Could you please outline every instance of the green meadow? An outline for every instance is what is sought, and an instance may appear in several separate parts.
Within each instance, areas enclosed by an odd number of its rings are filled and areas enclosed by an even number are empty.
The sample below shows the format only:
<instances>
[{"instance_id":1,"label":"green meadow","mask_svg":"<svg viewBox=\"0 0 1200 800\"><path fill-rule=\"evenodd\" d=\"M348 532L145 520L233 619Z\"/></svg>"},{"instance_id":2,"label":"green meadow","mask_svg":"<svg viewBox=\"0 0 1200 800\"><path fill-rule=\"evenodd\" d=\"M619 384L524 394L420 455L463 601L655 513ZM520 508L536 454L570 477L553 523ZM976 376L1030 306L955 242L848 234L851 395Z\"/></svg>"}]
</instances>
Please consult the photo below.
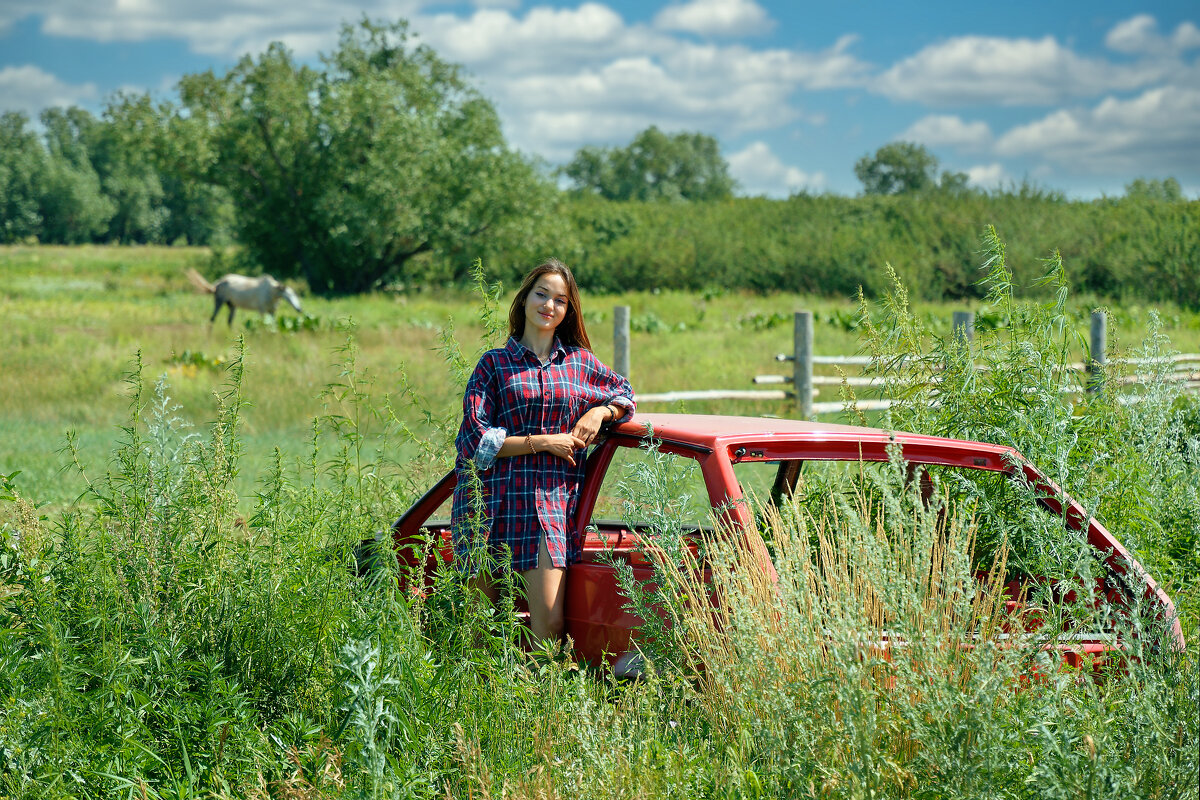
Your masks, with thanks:
<instances>
[{"instance_id":1,"label":"green meadow","mask_svg":"<svg viewBox=\"0 0 1200 800\"><path fill-rule=\"evenodd\" d=\"M1022 496L1020 482L940 483L926 499L899 459L868 472L813 470L791 502L756 509L756 530L703 542L720 610L694 599L707 591L681 563L681 498L671 496L668 462L651 457L624 477L622 499L647 514L654 581L640 587L623 577L648 665L642 679L627 683L556 648L524 643L508 590L493 608L450 568L439 569L428 595L406 593L387 541L360 575L356 547L386 527L449 461L462 384L480 348L496 340L511 287L447 288L333 299L303 295L305 318L284 310L272 324L239 313L231 329L186 279L186 270L211 268L206 250L144 247L16 247L0 249L0 776L0 798L340 799L883 798L1195 798L1200 772L1200 401L1171 379L1169 351L1200 351L1200 315L1168 306L1111 306L1108 354L1143 357L1149 375L1119 391L1088 393L1064 366L1083 359L1094 298L1073 297L1053 260L1037 302L1023 299L995 235L985 238L976 341L968 350L949 334L954 305L909 303L903 285L869 303L773 293L646 291L584 297L596 353L611 359L613 306L632 307L632 380L637 392L750 387L754 375L781 371L773 356L791 349L793 310L814 311L818 354L871 353L897 404L878 424L1015 445L1114 531L1176 601L1187 649L1173 648L1156 607L1088 602L1098 562L1084 543ZM991 565L1032 565L1050 581L1026 598L1043 627L1012 637L998 570L986 584L975 579L981 558ZM1097 671L1064 667L1047 643L1063 627L1099 626L1125 649ZM787 401L687 403L688 411L790 415ZM765 579L761 553L770 553L778 580Z\"/></svg>"},{"instance_id":2,"label":"green meadow","mask_svg":"<svg viewBox=\"0 0 1200 800\"><path fill-rule=\"evenodd\" d=\"M210 271L211 254L203 248L44 246L0 248L0 435L0 475L21 470L17 485L30 497L60 505L78 496L62 450L71 431L85 460L101 467L118 427L128 419L129 395L125 381L140 353L147 384L165 374L180 417L199 427L213 418L226 364L236 353L238 336L245 340L244 396L249 400L242 422L249 465L241 489L251 493L254 476L275 447L294 455L305 451L314 418L330 412L326 388L338 380L348 340L355 342L358 366L370 376L374 396L399 393L401 381L440 410L453 411L459 400L457 386L440 352L443 334L451 333L468 358L483 345L479 294L460 288L427 288L421 291L336 298L302 297L311 326L286 327L296 317L286 305L278 311L283 327L263 325L256 314L239 311L229 327L224 310L210 326L211 298L195 290L184 276L187 268ZM648 394L682 390L778 388L752 385L754 375L787 373L791 368L773 358L792 349L792 311L812 310L816 318L815 352L824 356L861 353L857 298L830 299L783 293L649 291L584 296L589 333L598 356L610 364L613 352L613 307L626 304L632 309L631 378L637 391ZM1077 360L1083 359L1092 308L1110 309L1109 355L1140 345L1153 307L1141 305L1110 306L1094 298L1072 298ZM791 401L723 401L644 404L642 409L785 416L796 414ZM1185 352L1200 352L1200 314L1166 306L1155 306L1173 348ZM981 329L992 319L977 303L915 303L913 309L937 335L947 336L955 310L978 310ZM823 386L817 401L838 401L838 386ZM504 287L500 311L506 313L512 286ZM836 370L825 366L817 371L836 376Z\"/></svg>"}]
</instances>

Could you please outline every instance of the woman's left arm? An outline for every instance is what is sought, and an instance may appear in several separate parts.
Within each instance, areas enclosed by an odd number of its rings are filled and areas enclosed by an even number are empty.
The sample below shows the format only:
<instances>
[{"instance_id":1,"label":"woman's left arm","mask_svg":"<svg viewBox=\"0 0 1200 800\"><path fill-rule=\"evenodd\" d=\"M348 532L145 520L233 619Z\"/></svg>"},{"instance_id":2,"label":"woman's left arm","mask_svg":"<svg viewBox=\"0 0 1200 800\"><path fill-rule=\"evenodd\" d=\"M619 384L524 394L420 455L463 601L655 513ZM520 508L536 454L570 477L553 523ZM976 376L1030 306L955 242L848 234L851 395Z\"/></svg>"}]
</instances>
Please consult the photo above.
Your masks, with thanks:
<instances>
[{"instance_id":1,"label":"woman's left arm","mask_svg":"<svg viewBox=\"0 0 1200 800\"><path fill-rule=\"evenodd\" d=\"M632 387L627 379L613 371L592 355L590 376L593 391L603 399L601 403L588 409L575 424L572 433L589 444L593 442L601 427L605 424L618 422L632 416L636 406Z\"/></svg>"}]
</instances>

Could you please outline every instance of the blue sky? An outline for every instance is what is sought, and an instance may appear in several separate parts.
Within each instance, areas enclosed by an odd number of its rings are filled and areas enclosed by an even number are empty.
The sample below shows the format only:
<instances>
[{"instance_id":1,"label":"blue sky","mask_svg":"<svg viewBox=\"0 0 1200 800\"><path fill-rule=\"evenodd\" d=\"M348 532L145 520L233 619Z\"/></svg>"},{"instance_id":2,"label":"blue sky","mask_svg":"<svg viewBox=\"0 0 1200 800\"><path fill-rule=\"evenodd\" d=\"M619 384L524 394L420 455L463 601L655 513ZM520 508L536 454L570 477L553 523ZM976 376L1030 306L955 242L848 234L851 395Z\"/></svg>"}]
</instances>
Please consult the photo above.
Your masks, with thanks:
<instances>
[{"instance_id":1,"label":"blue sky","mask_svg":"<svg viewBox=\"0 0 1200 800\"><path fill-rule=\"evenodd\" d=\"M837 4L776 0L610 0L599 2L367 0L357 3L314 0L4 0L0 5L0 110L19 110L35 117L45 106L77 104L98 113L114 91L146 91L169 100L181 75L211 68L221 73L245 53L259 53L272 41L282 41L307 62L334 45L341 21L406 18L421 39L469 71L500 112L510 144L557 165L583 145L622 145L652 123L667 131L700 131L716 137L744 193L782 196L801 190L857 194L854 161L892 140L924 143L947 168L966 172L977 186L991 187L1025 179L1079 197L1119 194L1134 177L1177 177L1189 196L1200 196L1200 6L1193 2L1012 2L988 5L957 2L904 3L851 0Z\"/></svg>"}]
</instances>

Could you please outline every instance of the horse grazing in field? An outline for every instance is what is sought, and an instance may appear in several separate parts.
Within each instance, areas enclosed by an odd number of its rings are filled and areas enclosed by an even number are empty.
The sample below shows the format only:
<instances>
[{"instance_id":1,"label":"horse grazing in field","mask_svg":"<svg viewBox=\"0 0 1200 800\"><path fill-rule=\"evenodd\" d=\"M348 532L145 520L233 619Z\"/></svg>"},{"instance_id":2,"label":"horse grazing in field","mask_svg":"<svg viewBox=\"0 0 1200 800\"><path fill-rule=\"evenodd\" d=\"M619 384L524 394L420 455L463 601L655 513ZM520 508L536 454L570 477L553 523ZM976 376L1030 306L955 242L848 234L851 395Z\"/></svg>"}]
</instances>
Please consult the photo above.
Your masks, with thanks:
<instances>
[{"instance_id":1,"label":"horse grazing in field","mask_svg":"<svg viewBox=\"0 0 1200 800\"><path fill-rule=\"evenodd\" d=\"M284 300L299 313L303 313L299 299L293 289L277 281L270 275L253 278L235 274L227 274L214 284L209 284L195 269L188 269L188 278L198 289L214 295L215 306L210 322L214 322L223 305L227 305L229 309L228 323L231 327L236 308L258 311L261 315L273 316L280 299Z\"/></svg>"}]
</instances>

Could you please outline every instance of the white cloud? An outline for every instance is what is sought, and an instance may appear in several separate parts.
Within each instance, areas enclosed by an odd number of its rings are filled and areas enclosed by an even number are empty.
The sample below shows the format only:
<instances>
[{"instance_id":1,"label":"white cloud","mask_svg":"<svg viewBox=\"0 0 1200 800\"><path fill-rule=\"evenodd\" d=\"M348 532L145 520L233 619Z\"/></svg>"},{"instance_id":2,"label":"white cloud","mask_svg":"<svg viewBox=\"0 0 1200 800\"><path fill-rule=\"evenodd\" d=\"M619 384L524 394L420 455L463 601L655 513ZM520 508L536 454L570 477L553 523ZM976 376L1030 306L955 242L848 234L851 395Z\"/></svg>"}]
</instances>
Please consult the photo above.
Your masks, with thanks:
<instances>
[{"instance_id":1,"label":"white cloud","mask_svg":"<svg viewBox=\"0 0 1200 800\"><path fill-rule=\"evenodd\" d=\"M1165 53L1181 53L1187 50L1200 47L1200 31L1193 22L1187 21L1180 23L1170 37L1159 35L1157 22L1153 16L1146 14L1141 14L1119 23L1110 30L1104 42L1109 48L1118 52L1134 54L1161 55Z\"/></svg>"},{"instance_id":2,"label":"white cloud","mask_svg":"<svg viewBox=\"0 0 1200 800\"><path fill-rule=\"evenodd\" d=\"M991 143L993 134L986 123L979 121L969 123L954 115L931 115L923 118L912 125L897 138L904 141L913 141L933 147L946 146L959 148L965 150L979 150Z\"/></svg>"},{"instance_id":3,"label":"white cloud","mask_svg":"<svg viewBox=\"0 0 1200 800\"><path fill-rule=\"evenodd\" d=\"M975 165L965 170L970 185L985 189L992 189L1010 183L1011 179L1004 166L999 163Z\"/></svg>"},{"instance_id":4,"label":"white cloud","mask_svg":"<svg viewBox=\"0 0 1200 800\"><path fill-rule=\"evenodd\" d=\"M282 41L303 59L335 45L340 22L353 22L365 15L374 19L412 18L421 8L420 0L361 0L354 8L332 0L305 0L284 4L271 0L211 0L202 4L188 0L54 0L39 5L37 10L43 17L42 29L46 34L107 42L138 41L161 38L185 41L191 50L202 54L232 58L248 53L260 53L272 41Z\"/></svg>"},{"instance_id":5,"label":"white cloud","mask_svg":"<svg viewBox=\"0 0 1200 800\"><path fill-rule=\"evenodd\" d=\"M962 36L927 47L894 65L876 79L872 88L890 98L939 105L999 104L1004 105L1035 105L1059 103L1069 98L1095 95L1110 91L1139 89L1171 75L1174 65L1157 60L1121 65L1081 57L1049 36L1039 39Z\"/></svg>"},{"instance_id":6,"label":"white cloud","mask_svg":"<svg viewBox=\"0 0 1200 800\"><path fill-rule=\"evenodd\" d=\"M694 33L704 36L740 36L762 32L770 29L773 24L765 10L753 0L692 0L684 3L667 6L655 17L655 25L662 29Z\"/></svg>"},{"instance_id":7,"label":"white cloud","mask_svg":"<svg viewBox=\"0 0 1200 800\"><path fill-rule=\"evenodd\" d=\"M472 0L473 11L439 14L431 0L363 0L353 9L338 0L211 0L203 4L185 0L0 0L0 23L38 13L45 35L111 42L169 39L195 52L227 59L264 50L271 41L283 41L301 61L334 47L341 21L409 18L411 31L448 61L464 65L477 85L498 107L510 143L554 161L566 160L583 144L622 144L653 123L668 131L697 130L726 139L790 124L822 124L823 117L808 113L796 103L796 92L864 85L869 67L850 52L856 37L844 36L820 52L783 48L756 49L736 43L697 41L692 32L761 30L772 23L756 0L685 0L669 7L655 23L631 23L606 3L587 0L573 6L523 5L515 0Z\"/></svg>"},{"instance_id":8,"label":"white cloud","mask_svg":"<svg viewBox=\"0 0 1200 800\"><path fill-rule=\"evenodd\" d=\"M0 68L0 109L7 111L21 111L34 120L43 109L53 106L86 105L98 98L99 92L93 83L70 84L34 65Z\"/></svg>"},{"instance_id":9,"label":"white cloud","mask_svg":"<svg viewBox=\"0 0 1200 800\"><path fill-rule=\"evenodd\" d=\"M1200 157L1200 90L1180 87L1158 87L1127 100L1109 96L1092 109L1061 109L1033 122L1013 128L997 140L996 153L1006 156L1035 156L1075 173L1100 175L1121 173L1196 175Z\"/></svg>"},{"instance_id":10,"label":"white cloud","mask_svg":"<svg viewBox=\"0 0 1200 800\"><path fill-rule=\"evenodd\" d=\"M580 63L594 62L608 54L634 52L638 46L655 46L655 41L642 39L630 41L630 32L621 17L608 7L597 3L585 3L574 9L533 8L522 19L506 10L484 9L466 17L450 14L440 14L420 20L419 27L423 39L431 43L444 58L479 69L484 78L493 70L515 74L537 65L546 70L554 66L570 68Z\"/></svg>"},{"instance_id":11,"label":"white cloud","mask_svg":"<svg viewBox=\"0 0 1200 800\"><path fill-rule=\"evenodd\" d=\"M826 185L826 177L822 172L808 173L783 163L767 144L761 141L756 141L740 151L729 156L727 160L730 168L730 174L740 183L740 193L746 195L786 196L802 190L823 190Z\"/></svg>"},{"instance_id":12,"label":"white cloud","mask_svg":"<svg viewBox=\"0 0 1200 800\"><path fill-rule=\"evenodd\" d=\"M849 52L855 38L844 37L826 50L814 53L783 49L754 50L743 46L692 42L643 25L631 25L606 5L587 2L575 8L555 9L540 6L520 15L498 10L482 10L465 17L442 13L419 21L422 38L450 60L464 64L481 82L483 91L494 100L506 123L506 134L515 145L554 160L564 160L583 144L624 144L637 132L654 123L664 130L699 130L722 138L798 122L820 123L795 105L792 96L799 89L818 89L860 84L867 67Z\"/></svg>"},{"instance_id":13,"label":"white cloud","mask_svg":"<svg viewBox=\"0 0 1200 800\"><path fill-rule=\"evenodd\" d=\"M44 6L44 0L8 0L0 5L0 35L4 35L13 24L42 10Z\"/></svg>"}]
</instances>

